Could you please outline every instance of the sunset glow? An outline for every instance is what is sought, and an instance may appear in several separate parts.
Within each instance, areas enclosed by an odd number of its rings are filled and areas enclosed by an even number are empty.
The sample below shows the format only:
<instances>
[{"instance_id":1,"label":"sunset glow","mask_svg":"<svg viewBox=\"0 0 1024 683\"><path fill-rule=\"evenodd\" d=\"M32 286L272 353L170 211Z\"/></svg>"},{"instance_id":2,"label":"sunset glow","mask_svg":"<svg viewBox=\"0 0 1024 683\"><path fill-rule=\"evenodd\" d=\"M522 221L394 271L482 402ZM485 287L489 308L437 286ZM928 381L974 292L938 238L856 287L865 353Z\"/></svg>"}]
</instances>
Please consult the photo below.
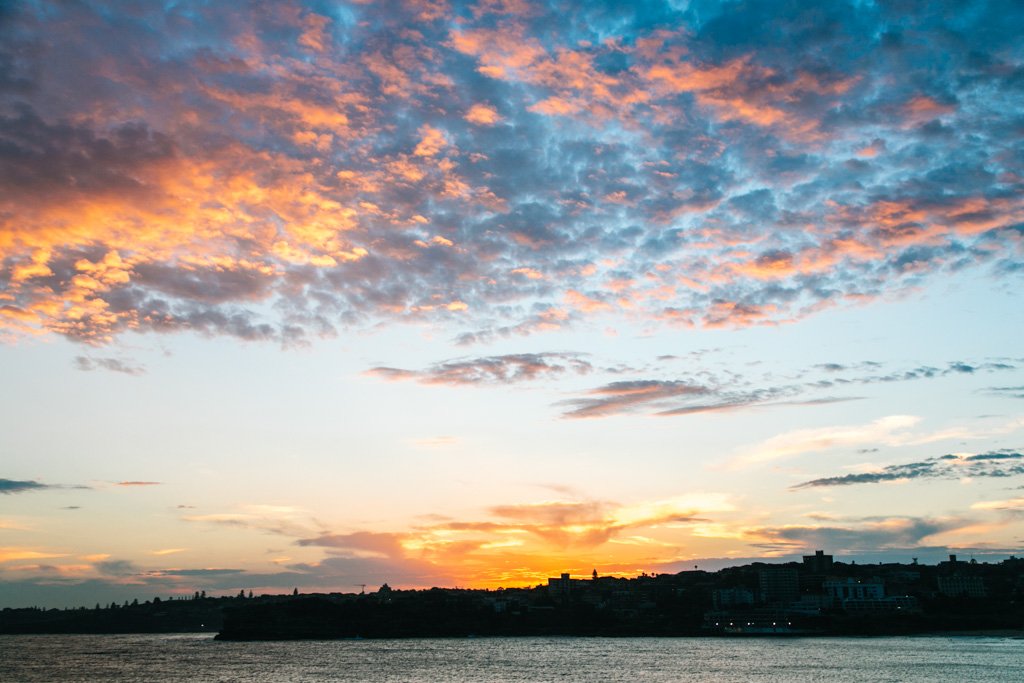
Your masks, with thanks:
<instances>
[{"instance_id":1,"label":"sunset glow","mask_svg":"<svg viewBox=\"0 0 1024 683\"><path fill-rule=\"evenodd\" d=\"M69 605L194 592L356 591L362 586L531 586L564 572L623 575L721 567L753 557L787 558L821 548L839 557L933 560L951 552L998 559L1021 551L1024 477L1024 49L1020 3L975 2L960 10L885 2L534 2L530 0L204 3L43 2L12 2L0 11L0 464L0 606Z\"/></svg>"}]
</instances>

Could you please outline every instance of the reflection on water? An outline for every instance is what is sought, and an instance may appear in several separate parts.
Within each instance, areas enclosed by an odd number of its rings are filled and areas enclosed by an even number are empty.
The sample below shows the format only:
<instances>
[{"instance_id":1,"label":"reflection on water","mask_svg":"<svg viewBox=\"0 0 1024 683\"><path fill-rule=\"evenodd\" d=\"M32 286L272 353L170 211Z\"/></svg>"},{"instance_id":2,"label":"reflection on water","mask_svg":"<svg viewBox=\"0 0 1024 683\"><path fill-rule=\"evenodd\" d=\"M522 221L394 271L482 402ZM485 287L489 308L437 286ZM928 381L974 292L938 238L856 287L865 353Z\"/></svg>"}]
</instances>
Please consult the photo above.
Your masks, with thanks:
<instances>
[{"instance_id":1,"label":"reflection on water","mask_svg":"<svg viewBox=\"0 0 1024 683\"><path fill-rule=\"evenodd\" d=\"M185 635L84 635L0 636L0 680L28 683L36 681L148 681L154 683L191 680L236 683L346 681L386 682L419 681L459 683L469 681L712 681L916 682L999 682L1024 680L1024 639L977 637L733 639L649 638L539 638L231 643L214 641L209 634Z\"/></svg>"}]
</instances>

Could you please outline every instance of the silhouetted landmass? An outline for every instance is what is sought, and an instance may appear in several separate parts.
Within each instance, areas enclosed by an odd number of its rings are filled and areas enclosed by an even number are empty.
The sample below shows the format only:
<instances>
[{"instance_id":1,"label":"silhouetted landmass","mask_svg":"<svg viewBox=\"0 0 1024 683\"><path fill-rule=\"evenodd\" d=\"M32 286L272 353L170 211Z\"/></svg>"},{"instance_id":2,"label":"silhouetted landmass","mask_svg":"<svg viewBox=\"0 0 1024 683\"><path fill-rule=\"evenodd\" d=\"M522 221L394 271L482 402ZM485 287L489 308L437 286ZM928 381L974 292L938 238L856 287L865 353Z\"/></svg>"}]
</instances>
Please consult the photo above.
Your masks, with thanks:
<instances>
[{"instance_id":1,"label":"silhouetted landmass","mask_svg":"<svg viewBox=\"0 0 1024 683\"><path fill-rule=\"evenodd\" d=\"M156 633L216 632L222 629L224 606L239 599L222 597L221 598L171 599L119 605L115 603L103 607L70 609L6 608L0 611L0 634L33 633Z\"/></svg>"},{"instance_id":2,"label":"silhouetted landmass","mask_svg":"<svg viewBox=\"0 0 1024 683\"><path fill-rule=\"evenodd\" d=\"M385 585L377 593L292 595L179 599L73 610L6 609L0 611L0 633L108 633L218 631L220 640L501 636L719 636L742 635L892 635L955 632L1013 631L1024 636L1024 560L1012 558L997 564L958 561L955 557L938 565L898 564L861 565L836 561L820 552L799 563L777 564L755 563L714 572L691 571L626 578L607 577L573 578L563 574L538 587L489 590L452 589L394 590Z\"/></svg>"}]
</instances>

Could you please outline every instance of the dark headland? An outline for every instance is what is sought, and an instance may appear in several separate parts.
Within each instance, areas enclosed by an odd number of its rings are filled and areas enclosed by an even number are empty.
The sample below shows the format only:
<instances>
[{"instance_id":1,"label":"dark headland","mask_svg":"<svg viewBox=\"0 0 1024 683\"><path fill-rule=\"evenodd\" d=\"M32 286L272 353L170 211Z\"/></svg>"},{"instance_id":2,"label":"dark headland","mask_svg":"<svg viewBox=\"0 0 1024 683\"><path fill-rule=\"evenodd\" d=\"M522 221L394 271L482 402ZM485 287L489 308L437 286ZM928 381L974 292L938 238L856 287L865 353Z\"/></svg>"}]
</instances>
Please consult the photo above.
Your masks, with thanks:
<instances>
[{"instance_id":1,"label":"dark headland","mask_svg":"<svg viewBox=\"0 0 1024 683\"><path fill-rule=\"evenodd\" d=\"M73 633L218 631L218 640L259 640L497 636L697 636L900 635L936 633L1024 635L1024 559L1012 558L994 564L950 559L936 565L840 563L821 551L789 564L754 563L713 572L695 571L624 578L597 576L575 578L564 574L536 587L489 590L434 588L427 590L395 590L385 585L373 593L296 594L208 598L198 593L192 598L69 610L3 609L0 613L0 633Z\"/></svg>"}]
</instances>

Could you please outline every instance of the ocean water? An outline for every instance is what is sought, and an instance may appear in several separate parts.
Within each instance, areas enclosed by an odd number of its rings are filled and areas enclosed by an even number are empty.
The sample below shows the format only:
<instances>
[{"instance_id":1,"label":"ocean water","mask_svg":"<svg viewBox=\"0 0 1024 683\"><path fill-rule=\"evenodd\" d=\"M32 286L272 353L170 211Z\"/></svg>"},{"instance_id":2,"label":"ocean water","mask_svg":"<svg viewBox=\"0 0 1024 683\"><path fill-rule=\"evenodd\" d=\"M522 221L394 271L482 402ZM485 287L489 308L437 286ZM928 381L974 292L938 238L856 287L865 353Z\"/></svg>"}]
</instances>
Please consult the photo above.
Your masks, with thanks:
<instances>
[{"instance_id":1,"label":"ocean water","mask_svg":"<svg viewBox=\"0 0 1024 683\"><path fill-rule=\"evenodd\" d=\"M264 642L236 643L214 641L209 634L161 635L60 635L0 636L0 680L6 683L138 681L157 683L184 681L235 683L350 681L371 682L570 681L643 682L652 681L865 682L993 682L1024 681L1024 639L985 637L812 638L762 639L630 638L535 638Z\"/></svg>"}]
</instances>

